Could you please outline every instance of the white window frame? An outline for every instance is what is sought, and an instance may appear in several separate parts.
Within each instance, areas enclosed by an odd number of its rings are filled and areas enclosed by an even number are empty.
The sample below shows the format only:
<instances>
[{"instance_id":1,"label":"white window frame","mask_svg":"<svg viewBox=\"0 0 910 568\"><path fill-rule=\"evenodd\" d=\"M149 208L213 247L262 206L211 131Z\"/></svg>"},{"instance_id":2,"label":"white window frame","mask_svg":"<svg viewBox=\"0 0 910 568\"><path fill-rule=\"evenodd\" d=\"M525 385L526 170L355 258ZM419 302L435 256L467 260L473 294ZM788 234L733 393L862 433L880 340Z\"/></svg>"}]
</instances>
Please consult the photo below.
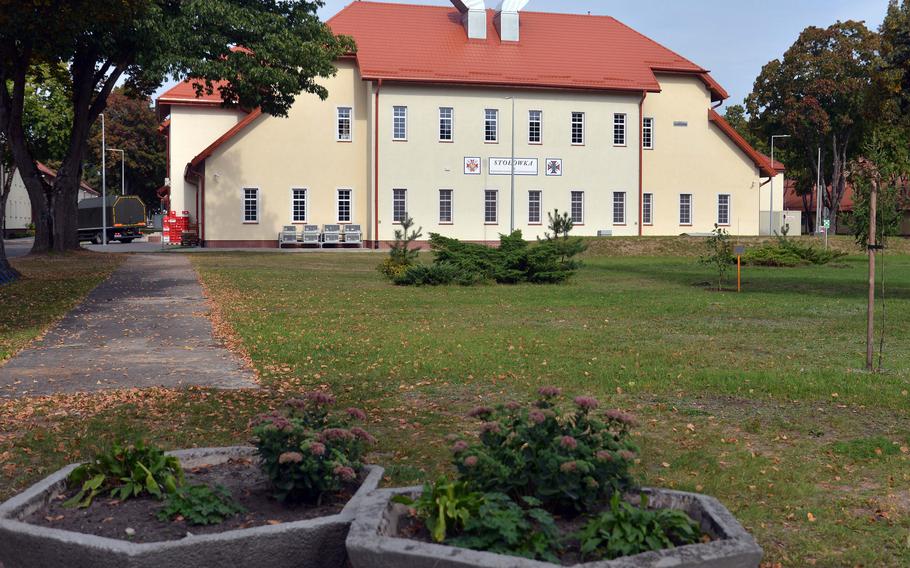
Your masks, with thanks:
<instances>
[{"instance_id":1,"label":"white window frame","mask_svg":"<svg viewBox=\"0 0 910 568\"><path fill-rule=\"evenodd\" d=\"M450 188L439 189L438 197L439 195L438 203L439 225L450 225L454 224L454 190ZM448 193L449 216L448 220L443 220L442 214L443 194Z\"/></svg>"},{"instance_id":2,"label":"white window frame","mask_svg":"<svg viewBox=\"0 0 910 568\"><path fill-rule=\"evenodd\" d=\"M542 195L542 190L537 189L528 191L528 225L532 225L535 226L543 224L542 219L543 208ZM536 194L537 200L537 218L535 221L531 215L531 209L532 197Z\"/></svg>"},{"instance_id":3,"label":"white window frame","mask_svg":"<svg viewBox=\"0 0 910 568\"><path fill-rule=\"evenodd\" d=\"M257 224L260 222L261 214L261 189L258 187L243 187L241 190L241 219L243 224ZM247 191L255 191L255 210L256 214L254 220L247 219Z\"/></svg>"},{"instance_id":4,"label":"white window frame","mask_svg":"<svg viewBox=\"0 0 910 568\"><path fill-rule=\"evenodd\" d=\"M614 113L613 132L613 145L616 147L625 147L627 144L627 114L623 113Z\"/></svg>"},{"instance_id":5,"label":"white window frame","mask_svg":"<svg viewBox=\"0 0 910 568\"><path fill-rule=\"evenodd\" d=\"M543 110L531 109L528 113L528 144L533 145L543 145ZM532 126L536 121L532 118L534 113L537 113L538 118L536 119L538 139L536 141L532 139Z\"/></svg>"},{"instance_id":6,"label":"white window frame","mask_svg":"<svg viewBox=\"0 0 910 568\"><path fill-rule=\"evenodd\" d=\"M407 217L408 213L408 192L406 188L393 188L392 193L392 212L393 224L402 224ZM400 191L403 196L403 206L402 215L399 219L396 209L396 206L399 201L398 197Z\"/></svg>"},{"instance_id":7,"label":"white window frame","mask_svg":"<svg viewBox=\"0 0 910 568\"><path fill-rule=\"evenodd\" d=\"M354 194L352 188L344 187L336 188L336 220L337 224L349 224L353 222L354 214ZM348 207L349 219L345 221L341 219L340 213L341 199L341 192L346 192L348 192Z\"/></svg>"},{"instance_id":8,"label":"white window frame","mask_svg":"<svg viewBox=\"0 0 910 568\"><path fill-rule=\"evenodd\" d=\"M716 220L718 225L723 227L727 227L731 225L732 213L732 195L728 193L718 193L717 196L717 206L716 210L717 218ZM720 211L721 203L720 203L722 196L727 198L726 208L727 206L727 218L726 222L721 222Z\"/></svg>"},{"instance_id":9,"label":"white window frame","mask_svg":"<svg viewBox=\"0 0 910 568\"><path fill-rule=\"evenodd\" d=\"M450 143L454 142L454 107L439 107L439 142L444 143ZM448 121L449 134L449 138L443 138L442 134L444 121ZM443 111L448 111L449 115L447 119L443 117Z\"/></svg>"},{"instance_id":10,"label":"white window frame","mask_svg":"<svg viewBox=\"0 0 910 568\"><path fill-rule=\"evenodd\" d=\"M585 192L582 190L570 190L570 197L569 212L573 225L578 226L583 226L585 223ZM580 220L576 222L573 208L574 206L574 200L576 195L580 195L581 198L580 203L581 203Z\"/></svg>"},{"instance_id":11,"label":"white window frame","mask_svg":"<svg viewBox=\"0 0 910 568\"><path fill-rule=\"evenodd\" d=\"M650 192L642 193L642 224L646 226L653 226L654 201L654 194Z\"/></svg>"},{"instance_id":12,"label":"white window frame","mask_svg":"<svg viewBox=\"0 0 910 568\"><path fill-rule=\"evenodd\" d=\"M393 109L392 132L392 137L393 141L408 141L408 107L401 105L395 105L391 108ZM403 134L399 135L398 130L399 122L400 120ZM398 115L399 111L403 111L403 115Z\"/></svg>"},{"instance_id":13,"label":"white window frame","mask_svg":"<svg viewBox=\"0 0 910 568\"><path fill-rule=\"evenodd\" d=\"M484 189L484 225L499 225L499 190L495 189ZM488 221L487 212L488 196L493 193L494 201L494 211L495 219L492 221Z\"/></svg>"},{"instance_id":14,"label":"white window frame","mask_svg":"<svg viewBox=\"0 0 910 568\"><path fill-rule=\"evenodd\" d=\"M642 148L645 150L653 150L655 147L655 141L654 136L655 132L654 125L654 117L643 117L642 122Z\"/></svg>"},{"instance_id":15,"label":"white window frame","mask_svg":"<svg viewBox=\"0 0 910 568\"><path fill-rule=\"evenodd\" d=\"M627 192L621 191L614 191L612 195L612 217L614 226L625 226L627 223ZM616 207L617 203L617 197L622 196L621 220L617 221L617 211Z\"/></svg>"},{"instance_id":16,"label":"white window frame","mask_svg":"<svg viewBox=\"0 0 910 568\"><path fill-rule=\"evenodd\" d=\"M586 116L584 112L578 111L572 111L570 122L570 141L572 146L584 146L586 139ZM576 125L579 124L576 119L580 118L580 141L576 141Z\"/></svg>"},{"instance_id":17,"label":"white window frame","mask_svg":"<svg viewBox=\"0 0 910 568\"><path fill-rule=\"evenodd\" d=\"M292 187L290 190L290 201L291 205L290 216L290 222L293 224L307 224L309 200L308 188L302 187ZM296 192L303 192L303 219L295 219L295 207L297 203Z\"/></svg>"},{"instance_id":18,"label":"white window frame","mask_svg":"<svg viewBox=\"0 0 910 568\"><path fill-rule=\"evenodd\" d=\"M499 109L486 108L488 109L484 109L484 142L488 144L497 144L499 141ZM490 139L488 136L488 127L490 122L492 122L494 139ZM493 113L492 119L487 113Z\"/></svg>"},{"instance_id":19,"label":"white window frame","mask_svg":"<svg viewBox=\"0 0 910 568\"><path fill-rule=\"evenodd\" d=\"M348 143L353 142L354 135L353 110L353 106L338 106L336 109L336 126L335 130L336 136L336 142ZM341 130L341 125L343 120L346 120L348 125L348 137L346 138L342 137ZM347 117L342 119L342 111L347 110Z\"/></svg>"},{"instance_id":20,"label":"white window frame","mask_svg":"<svg viewBox=\"0 0 910 568\"><path fill-rule=\"evenodd\" d=\"M694 198L692 193L680 193L678 203L678 218L680 226L693 226L694 210ZM683 222L683 196L688 196L688 216L689 214L688 222Z\"/></svg>"}]
</instances>

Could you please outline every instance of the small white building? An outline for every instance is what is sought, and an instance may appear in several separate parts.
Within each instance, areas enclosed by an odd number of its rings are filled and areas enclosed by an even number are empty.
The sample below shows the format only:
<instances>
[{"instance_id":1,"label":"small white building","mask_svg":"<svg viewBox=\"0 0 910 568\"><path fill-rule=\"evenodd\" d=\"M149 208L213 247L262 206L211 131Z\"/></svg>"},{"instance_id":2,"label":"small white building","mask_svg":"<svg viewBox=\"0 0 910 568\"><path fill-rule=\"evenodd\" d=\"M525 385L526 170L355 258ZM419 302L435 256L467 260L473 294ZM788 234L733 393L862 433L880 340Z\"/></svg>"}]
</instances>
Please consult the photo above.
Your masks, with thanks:
<instances>
[{"instance_id":1,"label":"small white building","mask_svg":"<svg viewBox=\"0 0 910 568\"><path fill-rule=\"evenodd\" d=\"M12 181L10 194L7 199L4 229L4 236L23 234L33 222L31 203L26 189L18 170L16 170ZM101 196L98 192L86 183L81 182L78 196L78 202L88 198ZM38 162L38 169L48 183L52 183L56 175L56 171L42 163Z\"/></svg>"},{"instance_id":2,"label":"small white building","mask_svg":"<svg viewBox=\"0 0 910 568\"><path fill-rule=\"evenodd\" d=\"M483 2L453 2L454 8L354 1L327 22L334 32L354 37L358 51L337 61L338 75L322 81L330 94L325 102L312 95L300 95L286 118L222 108L219 94L197 97L191 83L184 83L161 95L157 103L168 139L172 211L189 211L206 246L275 246L280 227L291 224L358 224L369 246L388 243L406 214L429 232L477 242L497 242L499 235L519 228L529 240L547 231L547 213L557 209L571 214L577 235L669 235L710 232L716 223L739 235L759 235L761 209L771 201L769 181L774 177L775 203L783 204L783 167L757 152L714 110L728 96L708 71L610 17L481 9Z\"/></svg>"}]
</instances>

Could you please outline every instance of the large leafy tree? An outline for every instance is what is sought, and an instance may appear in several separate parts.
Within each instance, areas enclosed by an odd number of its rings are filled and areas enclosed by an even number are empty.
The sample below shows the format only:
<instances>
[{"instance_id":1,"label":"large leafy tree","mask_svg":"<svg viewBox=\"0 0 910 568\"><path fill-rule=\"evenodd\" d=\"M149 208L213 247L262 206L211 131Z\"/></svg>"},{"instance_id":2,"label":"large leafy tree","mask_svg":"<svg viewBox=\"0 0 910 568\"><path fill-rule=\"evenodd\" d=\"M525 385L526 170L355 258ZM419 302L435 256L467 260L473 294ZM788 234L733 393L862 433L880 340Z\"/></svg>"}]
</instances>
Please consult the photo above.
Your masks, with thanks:
<instances>
[{"instance_id":1,"label":"large leafy tree","mask_svg":"<svg viewBox=\"0 0 910 568\"><path fill-rule=\"evenodd\" d=\"M824 181L823 202L828 209L835 229L840 203L846 188L846 165L856 156L861 145L861 137L870 117L869 99L874 90L874 71L879 65L879 36L860 21L837 22L828 28L809 27L805 29L783 57L764 66L746 103L752 126L764 140L775 134L788 134L792 136L781 152L791 176L795 175L800 193L811 193L817 175ZM819 147L822 151L822 160L816 159Z\"/></svg>"},{"instance_id":2,"label":"large leafy tree","mask_svg":"<svg viewBox=\"0 0 910 568\"><path fill-rule=\"evenodd\" d=\"M159 123L148 99L140 97L129 97L119 87L110 95L105 113L106 147L124 150L123 156L119 153L107 152L107 185L109 190L118 193L121 186L121 172L125 173L125 187L128 194L137 195L150 207L157 207L159 200L155 191L161 185L166 174L166 145L164 137L158 131ZM85 162L85 177L89 184L101 189L101 133L100 124L96 124L89 139L89 147ZM125 157L125 167L121 168L121 157Z\"/></svg>"},{"instance_id":3,"label":"large leafy tree","mask_svg":"<svg viewBox=\"0 0 910 568\"><path fill-rule=\"evenodd\" d=\"M216 81L226 83L220 91L225 105L261 109L267 113L284 117L299 93L313 93L325 98L327 93L316 81L335 72L333 60L354 48L351 40L335 37L315 14L323 1L261 0L0 0L0 130L7 135L11 153L26 185L37 218L34 251L78 249L76 203L90 133L116 84L122 83L130 96L148 96L167 76L201 78L203 90L214 91ZM23 115L27 76L39 65L54 67L63 64L69 71L71 119L65 152L52 187L45 187L38 172Z\"/></svg>"}]
</instances>

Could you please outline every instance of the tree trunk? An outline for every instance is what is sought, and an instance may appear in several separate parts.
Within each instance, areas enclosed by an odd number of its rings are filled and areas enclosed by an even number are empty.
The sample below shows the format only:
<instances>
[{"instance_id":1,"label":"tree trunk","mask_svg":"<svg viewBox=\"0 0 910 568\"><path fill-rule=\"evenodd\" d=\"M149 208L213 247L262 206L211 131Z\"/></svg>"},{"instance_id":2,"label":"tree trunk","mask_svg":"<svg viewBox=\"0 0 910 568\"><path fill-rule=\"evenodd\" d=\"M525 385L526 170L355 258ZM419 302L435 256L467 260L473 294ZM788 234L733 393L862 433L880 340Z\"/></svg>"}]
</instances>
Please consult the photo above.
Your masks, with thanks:
<instances>
[{"instance_id":1,"label":"tree trunk","mask_svg":"<svg viewBox=\"0 0 910 568\"><path fill-rule=\"evenodd\" d=\"M9 195L11 191L12 182L15 176L15 167L11 168L10 172L6 172L5 166L0 165L0 284L4 284L10 282L19 278L20 274L12 267L7 258L5 250L4 238L6 233L6 208Z\"/></svg>"},{"instance_id":2,"label":"tree trunk","mask_svg":"<svg viewBox=\"0 0 910 568\"><path fill-rule=\"evenodd\" d=\"M53 210L54 243L53 250L60 252L71 250L78 250L80 246L78 235L78 191L81 179L81 168L78 164L82 157L80 153L76 163L69 156L61 166L55 179L52 190L54 203Z\"/></svg>"}]
</instances>

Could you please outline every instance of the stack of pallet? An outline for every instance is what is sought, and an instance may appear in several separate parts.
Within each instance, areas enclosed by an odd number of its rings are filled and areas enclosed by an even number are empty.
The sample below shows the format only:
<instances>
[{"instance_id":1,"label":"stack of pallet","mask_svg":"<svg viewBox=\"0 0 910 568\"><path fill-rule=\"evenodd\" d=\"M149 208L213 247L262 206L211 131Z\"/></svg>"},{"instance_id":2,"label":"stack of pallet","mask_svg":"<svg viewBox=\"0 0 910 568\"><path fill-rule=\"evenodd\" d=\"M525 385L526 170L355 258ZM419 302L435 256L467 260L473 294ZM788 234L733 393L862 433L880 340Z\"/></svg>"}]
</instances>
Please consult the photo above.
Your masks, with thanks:
<instances>
[{"instance_id":1,"label":"stack of pallet","mask_svg":"<svg viewBox=\"0 0 910 568\"><path fill-rule=\"evenodd\" d=\"M169 211L163 220L162 244L180 245L182 234L190 229L190 216L188 211L183 211L178 214L174 211Z\"/></svg>"}]
</instances>

